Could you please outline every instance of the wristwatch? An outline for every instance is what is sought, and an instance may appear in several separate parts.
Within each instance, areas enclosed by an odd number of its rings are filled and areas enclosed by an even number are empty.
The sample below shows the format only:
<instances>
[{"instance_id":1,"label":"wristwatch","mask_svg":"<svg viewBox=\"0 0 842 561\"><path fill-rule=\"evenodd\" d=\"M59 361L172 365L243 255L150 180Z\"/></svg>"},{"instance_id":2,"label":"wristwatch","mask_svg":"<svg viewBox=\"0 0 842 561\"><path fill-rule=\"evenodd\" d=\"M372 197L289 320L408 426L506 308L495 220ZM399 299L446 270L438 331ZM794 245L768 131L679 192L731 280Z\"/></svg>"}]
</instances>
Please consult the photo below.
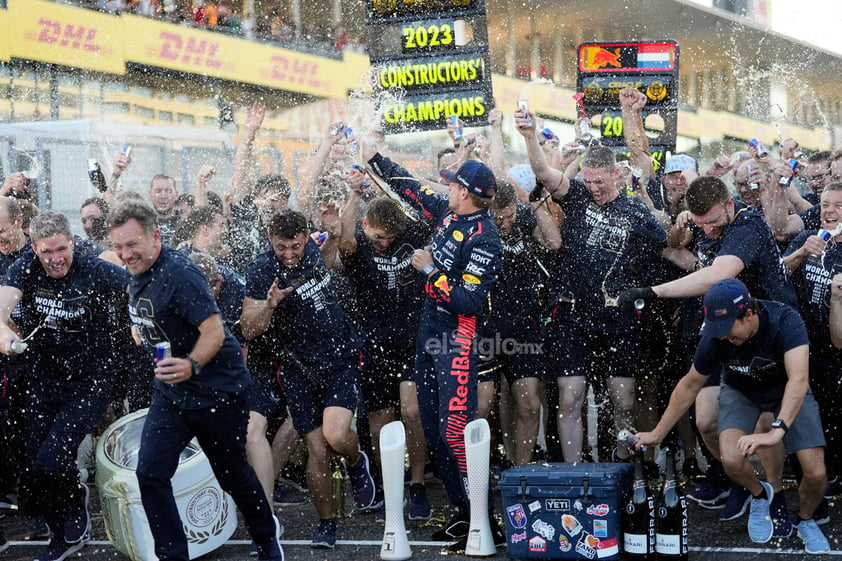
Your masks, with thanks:
<instances>
[{"instance_id":1,"label":"wristwatch","mask_svg":"<svg viewBox=\"0 0 842 561\"><path fill-rule=\"evenodd\" d=\"M436 268L437 267L433 264L428 264L423 267L422 271L425 276L429 276Z\"/></svg>"},{"instance_id":2,"label":"wristwatch","mask_svg":"<svg viewBox=\"0 0 842 561\"><path fill-rule=\"evenodd\" d=\"M202 367L196 360L189 355L185 357L191 364L192 375L198 375L201 373Z\"/></svg>"},{"instance_id":3,"label":"wristwatch","mask_svg":"<svg viewBox=\"0 0 842 561\"><path fill-rule=\"evenodd\" d=\"M787 432L789 427L786 424L782 419L779 418L774 420L771 424L772 429L777 428L783 429L784 433L786 433Z\"/></svg>"}]
</instances>

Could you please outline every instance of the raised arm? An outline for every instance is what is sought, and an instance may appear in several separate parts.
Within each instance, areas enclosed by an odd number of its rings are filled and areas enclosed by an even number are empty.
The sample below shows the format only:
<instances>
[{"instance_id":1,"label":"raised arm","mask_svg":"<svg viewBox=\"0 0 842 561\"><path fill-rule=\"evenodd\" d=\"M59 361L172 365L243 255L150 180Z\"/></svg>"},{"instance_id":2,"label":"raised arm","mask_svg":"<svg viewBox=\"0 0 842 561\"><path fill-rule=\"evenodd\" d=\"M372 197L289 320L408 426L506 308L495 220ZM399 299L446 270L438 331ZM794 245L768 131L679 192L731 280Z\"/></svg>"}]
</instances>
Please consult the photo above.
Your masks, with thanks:
<instances>
[{"instance_id":1,"label":"raised arm","mask_svg":"<svg viewBox=\"0 0 842 561\"><path fill-rule=\"evenodd\" d=\"M246 196L251 195L252 185L251 171L253 164L253 145L257 131L261 125L265 116L265 105L255 101L246 111L246 117L243 127L242 137L235 153L234 166L234 173L231 188L225 193L225 200L231 206L239 205Z\"/></svg>"},{"instance_id":2,"label":"raised arm","mask_svg":"<svg viewBox=\"0 0 842 561\"><path fill-rule=\"evenodd\" d=\"M206 206L208 203L207 191L209 181L216 175L216 171L214 167L210 165L203 165L198 172L194 194L195 206Z\"/></svg>"},{"instance_id":3,"label":"raised arm","mask_svg":"<svg viewBox=\"0 0 842 561\"><path fill-rule=\"evenodd\" d=\"M339 122L331 124L325 132L322 141L308 163L307 168L301 179L296 198L296 209L309 218L315 209L316 201L316 191L318 183L324 172L326 165L332 156L331 151L338 150L342 152L341 156L345 156L348 152L345 145L338 145L339 141L345 137L344 124Z\"/></svg>"},{"instance_id":4,"label":"raised arm","mask_svg":"<svg viewBox=\"0 0 842 561\"><path fill-rule=\"evenodd\" d=\"M649 154L649 143L646 135L643 121L642 112L647 100L646 95L635 88L624 88L619 95L623 120L623 131L625 142L631 153L631 162L634 167L643 171L642 177L655 177L655 172L652 160Z\"/></svg>"},{"instance_id":5,"label":"raised arm","mask_svg":"<svg viewBox=\"0 0 842 561\"><path fill-rule=\"evenodd\" d=\"M531 113L524 113L519 107L515 112L515 119L516 129L524 139L530 164L538 182L542 183L549 194L558 201L567 195L570 185L569 181L561 171L550 166L536 136L535 123L535 116Z\"/></svg>"}]
</instances>

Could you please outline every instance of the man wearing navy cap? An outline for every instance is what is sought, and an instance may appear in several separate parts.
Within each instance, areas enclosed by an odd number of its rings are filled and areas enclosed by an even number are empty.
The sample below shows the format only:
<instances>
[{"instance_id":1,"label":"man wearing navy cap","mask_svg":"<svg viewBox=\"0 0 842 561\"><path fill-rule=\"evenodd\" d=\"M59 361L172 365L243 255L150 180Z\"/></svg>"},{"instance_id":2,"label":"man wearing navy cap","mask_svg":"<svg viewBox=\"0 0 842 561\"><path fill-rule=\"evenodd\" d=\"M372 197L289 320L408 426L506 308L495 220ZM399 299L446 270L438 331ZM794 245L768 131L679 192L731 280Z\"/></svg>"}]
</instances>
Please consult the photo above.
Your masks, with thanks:
<instances>
[{"instance_id":1,"label":"man wearing navy cap","mask_svg":"<svg viewBox=\"0 0 842 561\"><path fill-rule=\"evenodd\" d=\"M681 416L685 414L710 375L723 368L718 423L720 451L724 468L730 478L746 488L752 494L747 532L754 543L766 543L775 532L769 506L775 494L771 484L757 479L753 465L745 458L760 449L773 447L782 441L788 452L796 454L804 473L799 489L799 509L795 525L808 554L826 553L830 551L829 543L812 517L822 498L826 482L824 455L825 442L817 405L809 387L809 341L804 323L794 309L784 303L754 299L741 281L731 278L715 283L704 297L704 319L700 332L701 338L690 370L679 382L671 396L669 405L653 431L638 433L639 445L655 445L661 442ZM758 417L765 411L772 411L776 417L769 432L754 433Z\"/></svg>"},{"instance_id":2,"label":"man wearing navy cap","mask_svg":"<svg viewBox=\"0 0 842 561\"><path fill-rule=\"evenodd\" d=\"M375 172L386 180L398 194L417 209L436 228L428 248L414 250L412 266L425 276L427 296L417 338L415 374L421 420L431 456L436 463L450 501L457 509L454 519L442 530L434 534L434 539L442 541L457 540L454 549L464 549L469 528L467 486L467 467L464 444L464 426L475 418L477 409L477 352L475 342L479 337L489 293L501 266L501 242L490 208L497 186L493 173L484 163L467 159L456 172L444 169L439 174L449 182L448 196L438 194L414 180L404 168L379 154L369 151L363 155Z\"/></svg>"}]
</instances>

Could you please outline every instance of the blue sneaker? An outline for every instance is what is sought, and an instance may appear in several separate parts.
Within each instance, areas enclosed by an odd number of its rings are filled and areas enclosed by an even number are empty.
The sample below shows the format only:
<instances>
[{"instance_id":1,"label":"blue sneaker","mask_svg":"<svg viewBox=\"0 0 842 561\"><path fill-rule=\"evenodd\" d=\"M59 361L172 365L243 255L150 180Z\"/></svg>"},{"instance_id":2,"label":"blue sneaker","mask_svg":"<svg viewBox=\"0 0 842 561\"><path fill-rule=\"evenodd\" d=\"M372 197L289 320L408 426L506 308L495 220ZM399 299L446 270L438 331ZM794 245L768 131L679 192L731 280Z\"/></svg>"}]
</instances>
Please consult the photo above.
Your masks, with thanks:
<instances>
[{"instance_id":1,"label":"blue sneaker","mask_svg":"<svg viewBox=\"0 0 842 561\"><path fill-rule=\"evenodd\" d=\"M793 529L793 518L789 511L784 490L783 489L774 495L770 503L770 514L774 527L773 538L788 538L792 535Z\"/></svg>"},{"instance_id":2,"label":"blue sneaker","mask_svg":"<svg viewBox=\"0 0 842 561\"><path fill-rule=\"evenodd\" d=\"M686 494L687 498L695 502L704 509L722 509L727 501L730 491L719 478L706 476L696 487Z\"/></svg>"},{"instance_id":3,"label":"blue sneaker","mask_svg":"<svg viewBox=\"0 0 842 561\"><path fill-rule=\"evenodd\" d=\"M72 544L67 543L64 539L58 538L54 538L50 540L47 548L34 561L62 561L69 556L83 548L85 544L82 541Z\"/></svg>"},{"instance_id":4,"label":"blue sneaker","mask_svg":"<svg viewBox=\"0 0 842 561\"><path fill-rule=\"evenodd\" d=\"M734 483L731 487L726 501L720 513L720 521L731 521L739 518L747 512L751 498L750 492L741 485Z\"/></svg>"},{"instance_id":5,"label":"blue sneaker","mask_svg":"<svg viewBox=\"0 0 842 561\"><path fill-rule=\"evenodd\" d=\"M756 543L766 543L771 539L774 532L774 526L770 512L770 504L771 500L774 496L774 491L772 487L769 483L760 481L760 484L766 492L767 498L756 498L752 497L750 501L750 509L748 523L748 531L750 539Z\"/></svg>"},{"instance_id":6,"label":"blue sneaker","mask_svg":"<svg viewBox=\"0 0 842 561\"><path fill-rule=\"evenodd\" d=\"M432 514L431 509L431 505L426 493L425 486L421 484L411 484L409 490L409 499L408 520L421 521L429 520Z\"/></svg>"},{"instance_id":7,"label":"blue sneaker","mask_svg":"<svg viewBox=\"0 0 842 561\"><path fill-rule=\"evenodd\" d=\"M90 540L91 523L88 508L90 493L89 487L82 482L81 486L83 497L81 509L69 515L64 524L65 541L69 544L75 544L81 542L86 542Z\"/></svg>"},{"instance_id":8,"label":"blue sneaker","mask_svg":"<svg viewBox=\"0 0 842 561\"><path fill-rule=\"evenodd\" d=\"M359 450L359 458L355 466L349 466L348 469L352 485L355 507L358 511L372 511L377 509L384 504L382 497L378 497L376 485L374 480L370 473L369 460L365 452Z\"/></svg>"},{"instance_id":9,"label":"blue sneaker","mask_svg":"<svg viewBox=\"0 0 842 561\"><path fill-rule=\"evenodd\" d=\"M814 520L801 520L796 527L798 535L804 542L806 554L822 554L829 553L831 549L828 541Z\"/></svg>"},{"instance_id":10,"label":"blue sneaker","mask_svg":"<svg viewBox=\"0 0 842 561\"><path fill-rule=\"evenodd\" d=\"M323 549L332 549L335 547L336 539L336 519L322 519L312 540L311 545L312 548Z\"/></svg>"}]
</instances>

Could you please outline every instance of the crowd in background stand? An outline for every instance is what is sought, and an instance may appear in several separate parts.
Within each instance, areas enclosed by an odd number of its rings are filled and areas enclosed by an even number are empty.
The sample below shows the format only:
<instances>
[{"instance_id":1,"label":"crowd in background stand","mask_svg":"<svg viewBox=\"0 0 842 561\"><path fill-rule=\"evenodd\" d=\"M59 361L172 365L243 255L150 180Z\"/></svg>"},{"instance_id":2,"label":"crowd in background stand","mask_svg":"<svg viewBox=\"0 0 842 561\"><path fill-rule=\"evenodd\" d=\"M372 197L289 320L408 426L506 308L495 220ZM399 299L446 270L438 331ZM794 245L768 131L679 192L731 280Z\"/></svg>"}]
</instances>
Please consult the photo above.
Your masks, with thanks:
<instances>
[{"instance_id":1,"label":"crowd in background stand","mask_svg":"<svg viewBox=\"0 0 842 561\"><path fill-rule=\"evenodd\" d=\"M311 22L305 22L298 37L295 22L288 12L287 8L280 3L273 4L268 12L255 14L252 18L244 19L238 9L236 2L209 0L198 2L186 0L72 0L75 5L113 14L133 14L162 20L182 25L211 30L277 44L294 49L318 50L333 54L340 53L346 49L356 52L366 52L362 37L351 37L340 23L336 23L329 29L324 29Z\"/></svg>"}]
</instances>

